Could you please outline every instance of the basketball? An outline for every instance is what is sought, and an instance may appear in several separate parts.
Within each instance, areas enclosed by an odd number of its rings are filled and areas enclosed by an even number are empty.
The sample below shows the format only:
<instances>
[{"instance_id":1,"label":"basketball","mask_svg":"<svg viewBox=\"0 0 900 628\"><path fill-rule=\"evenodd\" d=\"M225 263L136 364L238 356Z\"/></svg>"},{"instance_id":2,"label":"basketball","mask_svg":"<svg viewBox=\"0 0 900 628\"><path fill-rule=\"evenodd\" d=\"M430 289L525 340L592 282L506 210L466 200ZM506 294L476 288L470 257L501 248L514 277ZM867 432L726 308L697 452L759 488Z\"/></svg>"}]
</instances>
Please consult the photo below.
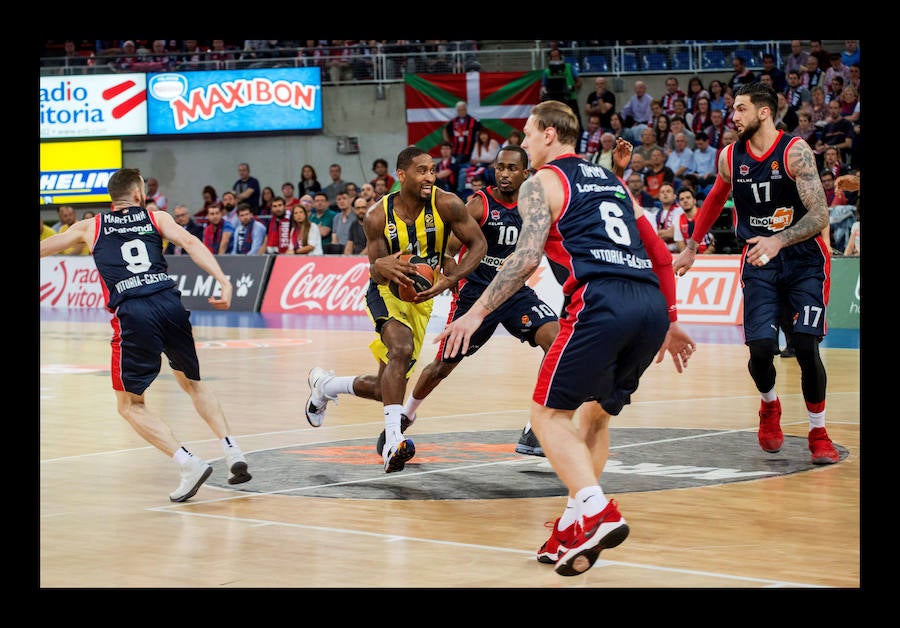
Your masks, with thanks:
<instances>
[{"instance_id":1,"label":"basketball","mask_svg":"<svg viewBox=\"0 0 900 628\"><path fill-rule=\"evenodd\" d=\"M415 265L417 269L416 273L409 275L413 282L412 286L403 285L393 281L389 282L389 288L392 294L403 301L413 302L417 293L427 290L433 286L435 275L435 271L427 262L424 258L406 253L399 258L403 261L407 261Z\"/></svg>"}]
</instances>

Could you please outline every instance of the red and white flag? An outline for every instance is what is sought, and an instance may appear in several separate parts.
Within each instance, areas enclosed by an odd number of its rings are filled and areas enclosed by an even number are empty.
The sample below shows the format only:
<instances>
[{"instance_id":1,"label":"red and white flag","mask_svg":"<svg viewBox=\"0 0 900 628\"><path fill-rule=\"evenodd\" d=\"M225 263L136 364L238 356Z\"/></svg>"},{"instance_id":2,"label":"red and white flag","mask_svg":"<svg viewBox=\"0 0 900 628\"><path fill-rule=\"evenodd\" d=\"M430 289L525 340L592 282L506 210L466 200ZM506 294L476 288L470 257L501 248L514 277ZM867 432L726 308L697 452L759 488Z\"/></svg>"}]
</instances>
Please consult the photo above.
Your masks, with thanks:
<instances>
[{"instance_id":1,"label":"red and white flag","mask_svg":"<svg viewBox=\"0 0 900 628\"><path fill-rule=\"evenodd\" d=\"M415 145L436 157L440 155L439 144L443 140L442 129L456 114L455 105L460 100L466 101L468 113L478 119L497 141L502 144L513 129L522 130L532 107L540 102L541 70L526 72L513 72L422 75L408 74L404 76L407 113L408 144Z\"/></svg>"}]
</instances>

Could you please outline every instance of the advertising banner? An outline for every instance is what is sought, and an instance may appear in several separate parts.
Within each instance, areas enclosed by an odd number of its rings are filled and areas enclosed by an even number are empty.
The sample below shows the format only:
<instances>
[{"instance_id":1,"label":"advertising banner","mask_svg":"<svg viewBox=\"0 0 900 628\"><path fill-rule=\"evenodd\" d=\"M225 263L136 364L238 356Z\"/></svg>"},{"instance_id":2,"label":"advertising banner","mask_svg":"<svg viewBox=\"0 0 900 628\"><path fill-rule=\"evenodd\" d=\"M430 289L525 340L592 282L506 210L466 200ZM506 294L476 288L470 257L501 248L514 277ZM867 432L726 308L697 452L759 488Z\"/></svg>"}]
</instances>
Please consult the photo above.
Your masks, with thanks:
<instances>
[{"instance_id":1,"label":"advertising banner","mask_svg":"<svg viewBox=\"0 0 900 628\"><path fill-rule=\"evenodd\" d=\"M274 256L264 255L215 255L216 259L233 286L233 296L230 311L255 312L259 310L265 284ZM213 310L207 301L210 296L218 296L221 291L219 284L208 274L194 263L188 255L167 255L168 274L175 280L185 306L191 310Z\"/></svg>"},{"instance_id":2,"label":"advertising banner","mask_svg":"<svg viewBox=\"0 0 900 628\"><path fill-rule=\"evenodd\" d=\"M858 257L832 258L830 295L827 310L827 323L830 328L836 328L859 329L861 312L860 297L860 261Z\"/></svg>"},{"instance_id":3,"label":"advertising banner","mask_svg":"<svg viewBox=\"0 0 900 628\"><path fill-rule=\"evenodd\" d=\"M238 71L206 71L148 74L148 129L150 135L180 135L225 133L321 130L323 124L321 70L317 67L307 68L289 68L245 69Z\"/></svg>"},{"instance_id":4,"label":"advertising banner","mask_svg":"<svg viewBox=\"0 0 900 628\"><path fill-rule=\"evenodd\" d=\"M122 167L122 141L117 139L58 142L42 142L40 148L40 204L67 204L72 205L81 203L106 204L110 202L107 187L108 180L113 173Z\"/></svg>"},{"instance_id":5,"label":"advertising banner","mask_svg":"<svg viewBox=\"0 0 900 628\"><path fill-rule=\"evenodd\" d=\"M66 139L147 135L146 75L141 73L55 77L41 77L39 94L40 106L40 139Z\"/></svg>"}]
</instances>

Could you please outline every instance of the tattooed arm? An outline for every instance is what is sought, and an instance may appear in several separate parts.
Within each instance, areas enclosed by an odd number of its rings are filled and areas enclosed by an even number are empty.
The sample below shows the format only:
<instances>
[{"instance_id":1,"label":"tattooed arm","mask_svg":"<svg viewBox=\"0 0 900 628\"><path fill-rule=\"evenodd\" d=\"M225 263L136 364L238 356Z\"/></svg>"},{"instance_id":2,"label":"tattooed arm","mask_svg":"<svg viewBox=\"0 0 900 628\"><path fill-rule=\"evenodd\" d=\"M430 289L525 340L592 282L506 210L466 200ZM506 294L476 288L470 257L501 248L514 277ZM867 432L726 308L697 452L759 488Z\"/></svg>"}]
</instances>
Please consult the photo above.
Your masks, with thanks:
<instances>
[{"instance_id":1,"label":"tattooed arm","mask_svg":"<svg viewBox=\"0 0 900 628\"><path fill-rule=\"evenodd\" d=\"M467 353L470 337L479 327L484 318L503 303L519 289L540 263L553 217L551 206L554 202L559 205L562 194L562 187L555 172L544 170L526 180L519 189L518 210L522 218L522 225L515 252L508 256L492 281L466 314L452 322L434 339L436 343L446 338L444 353L445 357L454 357L459 353Z\"/></svg>"}]
</instances>

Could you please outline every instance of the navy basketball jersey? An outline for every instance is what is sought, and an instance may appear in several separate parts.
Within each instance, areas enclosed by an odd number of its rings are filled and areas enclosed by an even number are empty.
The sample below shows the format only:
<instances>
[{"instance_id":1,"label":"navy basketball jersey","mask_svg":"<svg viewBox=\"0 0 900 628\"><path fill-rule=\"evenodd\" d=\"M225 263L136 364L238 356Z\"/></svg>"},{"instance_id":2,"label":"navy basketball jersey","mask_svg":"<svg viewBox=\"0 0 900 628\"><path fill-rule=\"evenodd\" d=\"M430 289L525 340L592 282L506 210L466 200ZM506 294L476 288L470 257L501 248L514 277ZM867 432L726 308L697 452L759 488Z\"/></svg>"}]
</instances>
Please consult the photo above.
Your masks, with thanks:
<instances>
[{"instance_id":1,"label":"navy basketball jersey","mask_svg":"<svg viewBox=\"0 0 900 628\"><path fill-rule=\"evenodd\" d=\"M606 168L591 163L573 154L560 157L541 168L556 170L563 186L565 197L563 207L556 222L551 225L545 249L548 259L568 270L568 276L563 286L563 293L570 296L577 285L599 278L622 278L643 281L659 286L659 281L652 269L651 261L640 237L630 193L623 181Z\"/></svg>"},{"instance_id":2,"label":"navy basketball jersey","mask_svg":"<svg viewBox=\"0 0 900 628\"><path fill-rule=\"evenodd\" d=\"M752 155L746 142L735 142L727 155L730 165L736 221L735 232L739 239L746 240L755 236L771 236L797 223L808 211L801 201L794 178L789 171L785 157L793 142L805 141L781 131L777 140L764 156ZM794 252L806 247L811 247L818 251L820 247L816 242L816 237L788 247Z\"/></svg>"},{"instance_id":3,"label":"navy basketball jersey","mask_svg":"<svg viewBox=\"0 0 900 628\"><path fill-rule=\"evenodd\" d=\"M488 248L480 263L460 284L460 288L470 283L484 288L493 280L500 265L515 250L522 224L522 220L515 203L508 205L498 200L489 192L496 188L492 186L486 190L481 190L474 192L482 198L483 210L479 223L487 241ZM460 256L466 251L464 246L460 251Z\"/></svg>"},{"instance_id":4,"label":"navy basketball jersey","mask_svg":"<svg viewBox=\"0 0 900 628\"><path fill-rule=\"evenodd\" d=\"M132 297L143 297L176 287L175 281L169 277L162 247L162 237L154 220L146 209L137 206L97 215L96 232L93 250L93 256L96 267L103 280L103 290L109 311L114 311L123 300Z\"/></svg>"}]
</instances>

